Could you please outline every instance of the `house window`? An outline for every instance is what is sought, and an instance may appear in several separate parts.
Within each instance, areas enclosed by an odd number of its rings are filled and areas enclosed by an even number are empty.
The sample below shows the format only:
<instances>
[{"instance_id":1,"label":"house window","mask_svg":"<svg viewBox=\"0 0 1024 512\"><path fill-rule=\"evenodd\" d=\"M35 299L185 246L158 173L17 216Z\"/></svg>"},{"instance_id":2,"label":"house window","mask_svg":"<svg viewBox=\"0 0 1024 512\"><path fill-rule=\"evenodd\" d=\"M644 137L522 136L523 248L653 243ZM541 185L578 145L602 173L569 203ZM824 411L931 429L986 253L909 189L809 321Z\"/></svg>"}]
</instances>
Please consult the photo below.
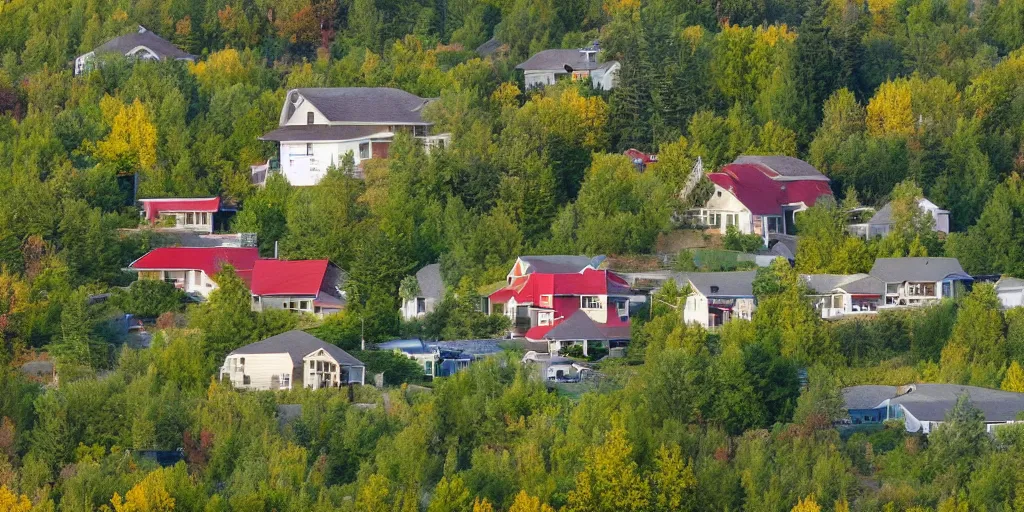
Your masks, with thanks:
<instances>
[{"instance_id":1,"label":"house window","mask_svg":"<svg viewBox=\"0 0 1024 512\"><path fill-rule=\"evenodd\" d=\"M738 220L739 214L725 214L726 226L738 226Z\"/></svg>"},{"instance_id":2,"label":"house window","mask_svg":"<svg viewBox=\"0 0 1024 512\"><path fill-rule=\"evenodd\" d=\"M291 375L288 373L282 373L280 377L281 385L282 389L291 389L291 379L290 381Z\"/></svg>"},{"instance_id":3,"label":"house window","mask_svg":"<svg viewBox=\"0 0 1024 512\"><path fill-rule=\"evenodd\" d=\"M552 320L553 312L541 312L538 316L538 325L542 326L546 326L552 324Z\"/></svg>"},{"instance_id":4,"label":"house window","mask_svg":"<svg viewBox=\"0 0 1024 512\"><path fill-rule=\"evenodd\" d=\"M601 309L600 297L596 296L581 296L581 309Z\"/></svg>"},{"instance_id":5,"label":"house window","mask_svg":"<svg viewBox=\"0 0 1024 512\"><path fill-rule=\"evenodd\" d=\"M424 374L427 375L433 375L433 361L427 360L428 361L424 361Z\"/></svg>"},{"instance_id":6,"label":"house window","mask_svg":"<svg viewBox=\"0 0 1024 512\"><path fill-rule=\"evenodd\" d=\"M198 286L202 284L202 272L198 270L192 272L194 272L194 284Z\"/></svg>"},{"instance_id":7,"label":"house window","mask_svg":"<svg viewBox=\"0 0 1024 512\"><path fill-rule=\"evenodd\" d=\"M313 125L315 120L315 116L314 112L308 112L307 115L307 125Z\"/></svg>"},{"instance_id":8,"label":"house window","mask_svg":"<svg viewBox=\"0 0 1024 512\"><path fill-rule=\"evenodd\" d=\"M767 227L768 233L781 233L781 218L776 216L766 217Z\"/></svg>"},{"instance_id":9,"label":"house window","mask_svg":"<svg viewBox=\"0 0 1024 512\"><path fill-rule=\"evenodd\" d=\"M309 363L309 367L310 369L314 369L315 367L315 362L311 360Z\"/></svg>"},{"instance_id":10,"label":"house window","mask_svg":"<svg viewBox=\"0 0 1024 512\"><path fill-rule=\"evenodd\" d=\"M195 218L194 213L190 212L186 214L186 222L185 220L186 225L193 225L195 222Z\"/></svg>"},{"instance_id":11,"label":"house window","mask_svg":"<svg viewBox=\"0 0 1024 512\"><path fill-rule=\"evenodd\" d=\"M302 310L308 310L310 306L308 305L310 304L308 300L302 300L304 301L299 301L299 309Z\"/></svg>"},{"instance_id":12,"label":"house window","mask_svg":"<svg viewBox=\"0 0 1024 512\"><path fill-rule=\"evenodd\" d=\"M313 144L311 143L307 143L306 146L306 156L312 156L313 154Z\"/></svg>"},{"instance_id":13,"label":"house window","mask_svg":"<svg viewBox=\"0 0 1024 512\"><path fill-rule=\"evenodd\" d=\"M249 375L243 375L243 385L250 385L251 383L251 379Z\"/></svg>"},{"instance_id":14,"label":"house window","mask_svg":"<svg viewBox=\"0 0 1024 512\"><path fill-rule=\"evenodd\" d=\"M370 146L369 142L359 143L359 159L370 159Z\"/></svg>"},{"instance_id":15,"label":"house window","mask_svg":"<svg viewBox=\"0 0 1024 512\"><path fill-rule=\"evenodd\" d=\"M414 126L414 136L419 137L424 137L428 135L427 128L426 126Z\"/></svg>"},{"instance_id":16,"label":"house window","mask_svg":"<svg viewBox=\"0 0 1024 512\"><path fill-rule=\"evenodd\" d=\"M417 314L420 314L425 313L425 298L420 297L416 297L416 310Z\"/></svg>"},{"instance_id":17,"label":"house window","mask_svg":"<svg viewBox=\"0 0 1024 512\"><path fill-rule=\"evenodd\" d=\"M722 214L714 212L709 212L707 216L707 227L721 227L721 220Z\"/></svg>"},{"instance_id":18,"label":"house window","mask_svg":"<svg viewBox=\"0 0 1024 512\"><path fill-rule=\"evenodd\" d=\"M201 214L201 222L204 226L205 225L209 224L209 214L205 212Z\"/></svg>"}]
</instances>

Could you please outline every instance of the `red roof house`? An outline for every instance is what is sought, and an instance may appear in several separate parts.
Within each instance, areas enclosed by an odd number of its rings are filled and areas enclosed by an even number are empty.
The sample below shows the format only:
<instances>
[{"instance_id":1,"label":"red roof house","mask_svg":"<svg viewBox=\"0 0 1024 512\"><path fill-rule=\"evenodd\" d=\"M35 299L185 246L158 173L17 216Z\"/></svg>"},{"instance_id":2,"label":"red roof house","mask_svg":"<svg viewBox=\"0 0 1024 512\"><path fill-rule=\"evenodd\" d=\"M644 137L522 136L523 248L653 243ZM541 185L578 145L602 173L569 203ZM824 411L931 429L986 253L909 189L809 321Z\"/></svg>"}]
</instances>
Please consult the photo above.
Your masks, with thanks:
<instances>
[{"instance_id":1,"label":"red roof house","mask_svg":"<svg viewBox=\"0 0 1024 512\"><path fill-rule=\"evenodd\" d=\"M170 224L173 220L173 226L166 226L184 229L212 233L214 222L213 215L223 210L222 202L219 196L209 198L168 198L140 199L144 216L149 223L154 224L163 219Z\"/></svg>"},{"instance_id":2,"label":"red roof house","mask_svg":"<svg viewBox=\"0 0 1024 512\"><path fill-rule=\"evenodd\" d=\"M720 171L707 174L707 178L715 186L712 195L705 205L690 212L691 219L708 229L712 229L724 234L729 226L736 226L741 233L762 235L767 241L770 234L790 234L795 221L794 213L813 206L821 196L832 196L829 179L809 164L796 158L781 156L741 156L734 162L723 166Z\"/></svg>"},{"instance_id":3,"label":"red roof house","mask_svg":"<svg viewBox=\"0 0 1024 512\"><path fill-rule=\"evenodd\" d=\"M344 274L340 269L325 259L288 261L267 259L256 260L252 273L251 288L254 302L252 307L259 312L265 309L283 309L320 315L336 313L344 308L345 301L343 289Z\"/></svg>"},{"instance_id":4,"label":"red roof house","mask_svg":"<svg viewBox=\"0 0 1024 512\"><path fill-rule=\"evenodd\" d=\"M622 346L630 339L628 314L631 291L627 282L620 276L611 271L586 265L580 271L550 272L535 271L511 277L508 285L489 296L490 312L494 314L506 314L513 322L512 336L521 336L532 342L546 342L550 352L556 352L565 347L578 343L586 348L595 344L606 347Z\"/></svg>"},{"instance_id":5,"label":"red roof house","mask_svg":"<svg viewBox=\"0 0 1024 512\"><path fill-rule=\"evenodd\" d=\"M226 265L232 266L241 277L252 270L259 257L257 248L217 247L164 247L152 250L129 265L129 269L138 272L140 279L157 279L171 282L188 293L196 294L205 298L217 286L212 277Z\"/></svg>"}]
</instances>

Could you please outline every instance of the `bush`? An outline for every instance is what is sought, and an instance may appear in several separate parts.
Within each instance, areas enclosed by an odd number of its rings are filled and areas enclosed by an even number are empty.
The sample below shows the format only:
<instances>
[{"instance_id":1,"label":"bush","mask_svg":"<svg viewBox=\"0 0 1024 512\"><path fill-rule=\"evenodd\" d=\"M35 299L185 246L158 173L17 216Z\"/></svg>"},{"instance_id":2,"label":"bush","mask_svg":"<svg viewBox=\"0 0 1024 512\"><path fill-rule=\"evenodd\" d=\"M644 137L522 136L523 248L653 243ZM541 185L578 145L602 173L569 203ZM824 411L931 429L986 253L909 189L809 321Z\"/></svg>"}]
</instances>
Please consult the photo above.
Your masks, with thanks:
<instances>
[{"instance_id":1,"label":"bush","mask_svg":"<svg viewBox=\"0 0 1024 512\"><path fill-rule=\"evenodd\" d=\"M390 386L395 386L405 383L418 383L426 381L423 368L418 362L403 355L392 351L350 351L351 355L366 364L366 382L372 385L373 375L384 372L384 384Z\"/></svg>"},{"instance_id":2,"label":"bush","mask_svg":"<svg viewBox=\"0 0 1024 512\"><path fill-rule=\"evenodd\" d=\"M723 239L723 244L726 249L749 253L756 252L764 247L764 240L758 234L742 234L737 227L732 225L727 227L726 234Z\"/></svg>"},{"instance_id":3,"label":"bush","mask_svg":"<svg viewBox=\"0 0 1024 512\"><path fill-rule=\"evenodd\" d=\"M173 285L164 281L147 279L134 282L126 289L115 289L111 295L111 303L120 310L144 318L155 318L166 312L182 312L185 294Z\"/></svg>"}]
</instances>

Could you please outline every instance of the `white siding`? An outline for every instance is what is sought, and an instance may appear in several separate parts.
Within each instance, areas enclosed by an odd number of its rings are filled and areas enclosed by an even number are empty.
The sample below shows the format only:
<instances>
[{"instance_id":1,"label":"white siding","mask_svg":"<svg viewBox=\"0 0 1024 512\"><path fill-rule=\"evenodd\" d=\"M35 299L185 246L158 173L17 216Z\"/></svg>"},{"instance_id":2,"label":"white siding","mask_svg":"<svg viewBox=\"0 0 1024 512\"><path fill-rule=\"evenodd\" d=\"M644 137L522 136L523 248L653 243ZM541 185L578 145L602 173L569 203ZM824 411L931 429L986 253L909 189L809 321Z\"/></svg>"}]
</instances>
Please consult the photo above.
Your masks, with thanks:
<instances>
[{"instance_id":1,"label":"white siding","mask_svg":"<svg viewBox=\"0 0 1024 512\"><path fill-rule=\"evenodd\" d=\"M600 307L596 309L584 309L582 306L582 297L580 298L581 302L580 307L583 312L594 321L601 324L607 323L608 315L608 300L607 295L597 295Z\"/></svg>"},{"instance_id":2,"label":"white siding","mask_svg":"<svg viewBox=\"0 0 1024 512\"><path fill-rule=\"evenodd\" d=\"M243 354L229 355L225 362L225 368L229 369L233 368L231 359L245 359L242 372L228 372L234 386L242 389L265 390L272 389L272 383L283 385L280 380L281 375L288 374L294 380L295 368L289 355L282 353L277 354ZM290 383L293 388L301 386L301 381ZM244 376L249 376L249 385L244 384ZM277 380L272 379L277 376Z\"/></svg>"},{"instance_id":3,"label":"white siding","mask_svg":"<svg viewBox=\"0 0 1024 512\"><path fill-rule=\"evenodd\" d=\"M717 185L714 185L714 190L711 197L707 202L703 209L719 213L723 213L738 214L738 219L737 226L742 233L747 234L753 233L753 217L748 209L729 191ZM726 232L726 223L724 218L716 229L723 234Z\"/></svg>"},{"instance_id":4,"label":"white siding","mask_svg":"<svg viewBox=\"0 0 1024 512\"><path fill-rule=\"evenodd\" d=\"M308 124L307 119L307 115L310 111L314 113L314 124L328 124L328 120L318 111L313 106L311 102L307 101L303 101L301 105L297 107L291 118L287 121L286 125L290 126L299 125L304 125Z\"/></svg>"},{"instance_id":5,"label":"white siding","mask_svg":"<svg viewBox=\"0 0 1024 512\"><path fill-rule=\"evenodd\" d=\"M683 314L684 322L697 324L707 328L708 326L709 311L707 298L699 294L691 294L686 300Z\"/></svg>"}]
</instances>

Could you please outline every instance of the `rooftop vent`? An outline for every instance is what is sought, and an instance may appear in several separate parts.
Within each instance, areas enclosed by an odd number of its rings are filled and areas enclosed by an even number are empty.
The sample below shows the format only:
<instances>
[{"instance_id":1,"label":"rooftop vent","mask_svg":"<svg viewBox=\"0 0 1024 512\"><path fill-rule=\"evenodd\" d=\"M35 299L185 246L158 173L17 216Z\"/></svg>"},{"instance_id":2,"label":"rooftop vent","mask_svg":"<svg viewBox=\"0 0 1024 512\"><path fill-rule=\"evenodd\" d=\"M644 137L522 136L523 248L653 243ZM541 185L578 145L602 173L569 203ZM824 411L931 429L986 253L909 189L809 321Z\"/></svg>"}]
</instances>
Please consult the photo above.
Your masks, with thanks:
<instances>
[{"instance_id":1,"label":"rooftop vent","mask_svg":"<svg viewBox=\"0 0 1024 512\"><path fill-rule=\"evenodd\" d=\"M710 288L711 293L718 293L719 291L719 287L714 285L713 284Z\"/></svg>"}]
</instances>

